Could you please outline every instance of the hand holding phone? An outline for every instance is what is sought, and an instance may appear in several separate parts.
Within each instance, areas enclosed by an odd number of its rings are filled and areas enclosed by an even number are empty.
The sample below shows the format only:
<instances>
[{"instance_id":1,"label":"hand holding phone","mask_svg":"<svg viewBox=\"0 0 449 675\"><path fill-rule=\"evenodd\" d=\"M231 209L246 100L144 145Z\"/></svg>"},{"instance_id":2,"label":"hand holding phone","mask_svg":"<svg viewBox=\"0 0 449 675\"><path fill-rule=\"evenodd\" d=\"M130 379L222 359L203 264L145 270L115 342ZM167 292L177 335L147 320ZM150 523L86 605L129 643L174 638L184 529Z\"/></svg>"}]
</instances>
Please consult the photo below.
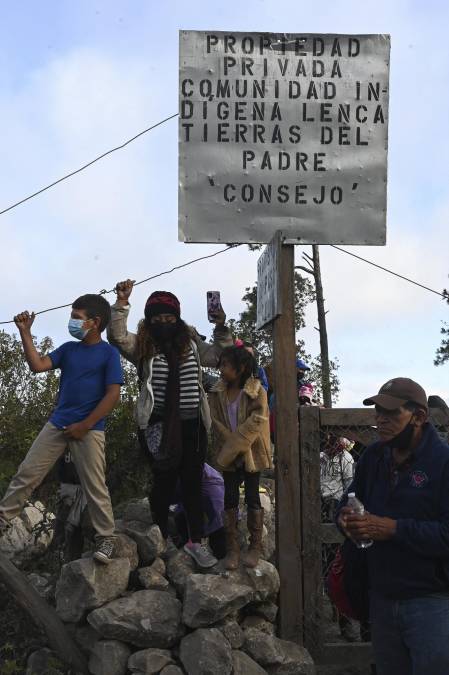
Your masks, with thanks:
<instances>
[{"instance_id":1,"label":"hand holding phone","mask_svg":"<svg viewBox=\"0 0 449 675\"><path fill-rule=\"evenodd\" d=\"M207 313L209 322L217 324L220 323L224 323L225 317L223 309L221 304L220 293L219 291L207 291Z\"/></svg>"}]
</instances>

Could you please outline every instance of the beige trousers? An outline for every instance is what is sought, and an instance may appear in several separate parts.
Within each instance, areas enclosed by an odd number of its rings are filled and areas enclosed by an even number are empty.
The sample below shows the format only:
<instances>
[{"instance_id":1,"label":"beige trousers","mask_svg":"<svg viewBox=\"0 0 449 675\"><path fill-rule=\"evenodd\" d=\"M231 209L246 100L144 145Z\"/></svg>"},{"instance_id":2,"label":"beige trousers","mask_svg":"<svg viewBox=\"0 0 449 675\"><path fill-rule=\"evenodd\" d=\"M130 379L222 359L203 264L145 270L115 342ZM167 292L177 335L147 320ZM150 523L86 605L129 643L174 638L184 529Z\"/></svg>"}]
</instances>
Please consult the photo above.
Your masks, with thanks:
<instances>
[{"instance_id":1,"label":"beige trousers","mask_svg":"<svg viewBox=\"0 0 449 675\"><path fill-rule=\"evenodd\" d=\"M41 482L68 446L86 497L89 513L93 526L98 536L112 536L114 532L114 520L109 492L105 482L105 436L103 431L90 430L82 440L68 440L63 432L48 421L36 438L25 458L19 467L0 503L0 514L9 520L20 514L21 510L33 491Z\"/></svg>"}]
</instances>

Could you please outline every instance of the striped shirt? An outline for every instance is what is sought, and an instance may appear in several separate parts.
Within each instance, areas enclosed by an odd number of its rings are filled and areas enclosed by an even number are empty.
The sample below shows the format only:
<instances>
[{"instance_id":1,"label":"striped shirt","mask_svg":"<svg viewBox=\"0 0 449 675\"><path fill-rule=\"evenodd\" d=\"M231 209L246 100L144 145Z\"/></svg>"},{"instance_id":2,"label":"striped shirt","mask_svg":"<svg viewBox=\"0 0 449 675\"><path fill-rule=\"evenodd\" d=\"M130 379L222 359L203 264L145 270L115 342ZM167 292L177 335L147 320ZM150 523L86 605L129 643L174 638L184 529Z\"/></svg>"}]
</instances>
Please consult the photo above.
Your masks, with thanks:
<instances>
[{"instance_id":1,"label":"striped shirt","mask_svg":"<svg viewBox=\"0 0 449 675\"><path fill-rule=\"evenodd\" d=\"M193 413L197 414L200 402L199 379L199 370L197 360L191 348L187 357L179 366L180 388L180 401L179 401L181 417L190 417ZM154 406L156 411L163 411L165 404L166 389L169 371L167 360L164 354L159 354L154 357L153 366L152 386L154 397Z\"/></svg>"}]
</instances>

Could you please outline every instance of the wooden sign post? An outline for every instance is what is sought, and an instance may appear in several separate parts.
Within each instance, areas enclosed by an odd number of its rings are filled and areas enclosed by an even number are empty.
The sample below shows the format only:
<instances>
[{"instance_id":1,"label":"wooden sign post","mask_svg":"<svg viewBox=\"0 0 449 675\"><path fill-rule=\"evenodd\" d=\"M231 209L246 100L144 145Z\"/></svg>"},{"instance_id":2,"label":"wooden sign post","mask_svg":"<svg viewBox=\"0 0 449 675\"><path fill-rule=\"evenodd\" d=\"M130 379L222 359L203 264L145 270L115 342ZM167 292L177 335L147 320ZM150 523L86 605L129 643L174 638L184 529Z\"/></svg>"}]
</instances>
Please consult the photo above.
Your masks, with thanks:
<instances>
[{"instance_id":1,"label":"wooden sign post","mask_svg":"<svg viewBox=\"0 0 449 675\"><path fill-rule=\"evenodd\" d=\"M266 313L261 319L258 311L258 328L269 323L273 324L275 409L276 419L275 455L276 467L276 539L277 561L281 584L280 589L279 633L282 638L303 644L303 599L301 541L301 502L299 472L299 441L297 403L296 354L294 311L294 245L282 243L282 233L277 233L260 260L258 267L258 307L273 307L272 315ZM272 268L267 270L267 265L262 264L264 258L272 262ZM267 278L272 280L271 284L263 283Z\"/></svg>"}]
</instances>

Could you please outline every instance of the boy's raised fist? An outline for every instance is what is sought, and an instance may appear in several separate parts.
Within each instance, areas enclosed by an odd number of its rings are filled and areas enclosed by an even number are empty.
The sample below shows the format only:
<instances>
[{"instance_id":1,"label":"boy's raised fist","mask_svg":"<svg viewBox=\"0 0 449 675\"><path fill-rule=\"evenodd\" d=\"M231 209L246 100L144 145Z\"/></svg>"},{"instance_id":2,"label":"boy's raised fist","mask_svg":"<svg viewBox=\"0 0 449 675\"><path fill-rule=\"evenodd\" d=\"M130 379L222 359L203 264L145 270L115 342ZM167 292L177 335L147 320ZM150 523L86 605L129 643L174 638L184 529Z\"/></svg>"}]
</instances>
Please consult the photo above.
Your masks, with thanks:
<instances>
[{"instance_id":1,"label":"boy's raised fist","mask_svg":"<svg viewBox=\"0 0 449 675\"><path fill-rule=\"evenodd\" d=\"M23 311L25 312L20 313L14 317L14 321L19 330L30 329L34 321L35 317L35 313L33 311L31 314L27 311Z\"/></svg>"}]
</instances>

